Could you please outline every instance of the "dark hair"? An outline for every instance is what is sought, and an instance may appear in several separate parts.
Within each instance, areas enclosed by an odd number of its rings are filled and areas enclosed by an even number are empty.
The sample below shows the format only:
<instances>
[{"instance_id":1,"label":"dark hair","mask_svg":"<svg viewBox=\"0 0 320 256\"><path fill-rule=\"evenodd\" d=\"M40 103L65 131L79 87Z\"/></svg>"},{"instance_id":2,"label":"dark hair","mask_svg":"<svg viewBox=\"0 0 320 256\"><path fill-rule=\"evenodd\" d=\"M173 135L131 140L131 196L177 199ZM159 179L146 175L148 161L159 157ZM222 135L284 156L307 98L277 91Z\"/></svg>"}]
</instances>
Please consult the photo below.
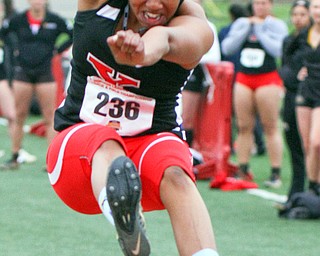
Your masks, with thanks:
<instances>
[{"instance_id":1,"label":"dark hair","mask_svg":"<svg viewBox=\"0 0 320 256\"><path fill-rule=\"evenodd\" d=\"M15 13L15 9L14 11L12 0L3 0L4 9L5 15L6 18L11 16L11 15Z\"/></svg>"},{"instance_id":2,"label":"dark hair","mask_svg":"<svg viewBox=\"0 0 320 256\"><path fill-rule=\"evenodd\" d=\"M309 8L310 4L311 3L307 0L297 0L293 2L291 9L292 9L297 6L301 6L306 8L307 9Z\"/></svg>"},{"instance_id":3,"label":"dark hair","mask_svg":"<svg viewBox=\"0 0 320 256\"><path fill-rule=\"evenodd\" d=\"M239 4L231 4L229 8L229 12L232 18L232 20L235 20L242 17L247 17L248 15L248 13L245 7Z\"/></svg>"}]
</instances>

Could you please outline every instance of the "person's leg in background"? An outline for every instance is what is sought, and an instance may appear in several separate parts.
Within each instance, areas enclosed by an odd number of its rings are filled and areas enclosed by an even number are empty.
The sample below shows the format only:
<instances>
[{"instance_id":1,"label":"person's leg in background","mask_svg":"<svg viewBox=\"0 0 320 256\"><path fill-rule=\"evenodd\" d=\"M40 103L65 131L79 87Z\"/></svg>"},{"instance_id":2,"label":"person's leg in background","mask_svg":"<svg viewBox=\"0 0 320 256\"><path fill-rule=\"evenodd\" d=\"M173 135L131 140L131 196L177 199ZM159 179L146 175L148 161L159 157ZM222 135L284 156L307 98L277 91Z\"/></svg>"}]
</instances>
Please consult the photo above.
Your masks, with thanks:
<instances>
[{"instance_id":1,"label":"person's leg in background","mask_svg":"<svg viewBox=\"0 0 320 256\"><path fill-rule=\"evenodd\" d=\"M187 142L190 148L192 146L194 130L194 124L197 113L200 106L203 88L203 84L204 74L200 63L194 70L182 92L182 111L183 127L186 132Z\"/></svg>"},{"instance_id":2,"label":"person's leg in background","mask_svg":"<svg viewBox=\"0 0 320 256\"><path fill-rule=\"evenodd\" d=\"M249 162L251 155L251 151L253 143L253 133L255 122L256 112L255 114L254 97L254 91L248 87L240 83L236 83L234 89L233 98L234 96L234 107L236 119L238 130L238 136L236 141L237 145L236 148L237 158L239 166L239 176L246 180L252 180L252 175L249 169Z\"/></svg>"},{"instance_id":3,"label":"person's leg in background","mask_svg":"<svg viewBox=\"0 0 320 256\"><path fill-rule=\"evenodd\" d=\"M320 107L311 108L305 107L300 107L300 105L297 109L299 126L299 130L302 136L303 141L304 145L305 153L306 168L309 181L309 190L317 195L320 195L320 177L319 173L320 165L319 153L320 143ZM309 120L308 127L307 124L302 124L307 120ZM308 131L302 131L308 128Z\"/></svg>"},{"instance_id":4,"label":"person's leg in background","mask_svg":"<svg viewBox=\"0 0 320 256\"><path fill-rule=\"evenodd\" d=\"M258 112L261 119L262 124L264 132L266 139L266 145L270 161L271 169L271 174L269 180L265 181L265 185L269 187L277 188L281 186L282 184L280 176L281 176L281 167L283 155L283 146L281 134L279 127L280 121L280 107L282 99L283 91L283 87L276 85L269 84L271 85L262 86L256 89L255 94L255 100L257 107Z\"/></svg>"},{"instance_id":5,"label":"person's leg in background","mask_svg":"<svg viewBox=\"0 0 320 256\"><path fill-rule=\"evenodd\" d=\"M54 137L55 137L56 133L53 127L53 120L56 101L56 83L54 82L46 82L44 83L39 83L35 85L35 91L40 107L43 118L46 128L46 136L48 144L50 144L50 143Z\"/></svg>"},{"instance_id":6,"label":"person's leg in background","mask_svg":"<svg viewBox=\"0 0 320 256\"><path fill-rule=\"evenodd\" d=\"M305 175L306 175L304 159L304 154L301 140L300 135L298 128L296 115L295 108L295 101L296 93L287 90L286 95L284 101L283 112L284 132L286 143L287 143L290 155L292 175L291 173L291 183L288 194L288 199L290 199L292 195L298 192L303 192L305 187Z\"/></svg>"},{"instance_id":7,"label":"person's leg in background","mask_svg":"<svg viewBox=\"0 0 320 256\"><path fill-rule=\"evenodd\" d=\"M29 108L31 101L33 93L33 84L28 82L17 80L13 80L13 92L15 104L16 113L16 117L15 121L10 129L11 129L12 139L12 157L7 161L1 165L1 169L15 169L19 167L18 159L19 155L19 151L21 148L24 135L23 127L26 119L29 113Z\"/></svg>"}]
</instances>

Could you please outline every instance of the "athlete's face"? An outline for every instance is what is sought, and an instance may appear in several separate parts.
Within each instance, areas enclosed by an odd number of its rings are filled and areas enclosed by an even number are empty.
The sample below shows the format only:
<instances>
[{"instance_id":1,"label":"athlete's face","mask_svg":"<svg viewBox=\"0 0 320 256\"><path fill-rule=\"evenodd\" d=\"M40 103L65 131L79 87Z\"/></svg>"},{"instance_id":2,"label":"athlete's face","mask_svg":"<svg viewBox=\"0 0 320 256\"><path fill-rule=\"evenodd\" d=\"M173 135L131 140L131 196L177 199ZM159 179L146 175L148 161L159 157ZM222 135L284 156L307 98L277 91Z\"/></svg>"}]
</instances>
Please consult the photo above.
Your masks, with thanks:
<instances>
[{"instance_id":1,"label":"athlete's face","mask_svg":"<svg viewBox=\"0 0 320 256\"><path fill-rule=\"evenodd\" d=\"M46 8L47 2L47 0L29 0L30 7L35 10L40 10Z\"/></svg>"},{"instance_id":2,"label":"athlete's face","mask_svg":"<svg viewBox=\"0 0 320 256\"><path fill-rule=\"evenodd\" d=\"M177 9L179 4L179 0L129 0L130 8L130 15L134 15L140 24L144 27L149 28L153 26L160 25L164 25L172 18L175 13Z\"/></svg>"},{"instance_id":3,"label":"athlete's face","mask_svg":"<svg viewBox=\"0 0 320 256\"><path fill-rule=\"evenodd\" d=\"M297 5L297 6L294 7L291 12L291 21L297 31L299 31L310 24L310 18L309 11L306 7Z\"/></svg>"},{"instance_id":4,"label":"athlete's face","mask_svg":"<svg viewBox=\"0 0 320 256\"><path fill-rule=\"evenodd\" d=\"M264 18L269 15L271 14L272 6L272 0L253 0L252 5L253 12L254 16L261 17L259 18Z\"/></svg>"},{"instance_id":5,"label":"athlete's face","mask_svg":"<svg viewBox=\"0 0 320 256\"><path fill-rule=\"evenodd\" d=\"M320 0L311 0L310 5L310 15L312 18L315 24L320 24Z\"/></svg>"}]
</instances>

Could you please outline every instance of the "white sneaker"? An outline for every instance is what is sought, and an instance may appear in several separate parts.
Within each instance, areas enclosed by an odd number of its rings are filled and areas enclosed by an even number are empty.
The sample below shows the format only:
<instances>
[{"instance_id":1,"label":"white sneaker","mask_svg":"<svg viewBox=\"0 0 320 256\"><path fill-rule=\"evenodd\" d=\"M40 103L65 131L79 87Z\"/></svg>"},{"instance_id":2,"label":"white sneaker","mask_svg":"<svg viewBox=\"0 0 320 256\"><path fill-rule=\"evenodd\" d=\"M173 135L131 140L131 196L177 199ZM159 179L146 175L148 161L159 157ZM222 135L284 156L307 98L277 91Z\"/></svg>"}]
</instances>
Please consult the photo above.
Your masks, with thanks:
<instances>
[{"instance_id":1,"label":"white sneaker","mask_svg":"<svg viewBox=\"0 0 320 256\"><path fill-rule=\"evenodd\" d=\"M20 149L19 151L19 155L17 160L20 164L23 163L32 163L36 161L37 159L37 157L29 153L23 149Z\"/></svg>"},{"instance_id":2,"label":"white sneaker","mask_svg":"<svg viewBox=\"0 0 320 256\"><path fill-rule=\"evenodd\" d=\"M280 188L282 186L282 182L279 176L277 175L273 175L275 174L271 175L270 179L265 181L264 184L266 187L273 188Z\"/></svg>"}]
</instances>

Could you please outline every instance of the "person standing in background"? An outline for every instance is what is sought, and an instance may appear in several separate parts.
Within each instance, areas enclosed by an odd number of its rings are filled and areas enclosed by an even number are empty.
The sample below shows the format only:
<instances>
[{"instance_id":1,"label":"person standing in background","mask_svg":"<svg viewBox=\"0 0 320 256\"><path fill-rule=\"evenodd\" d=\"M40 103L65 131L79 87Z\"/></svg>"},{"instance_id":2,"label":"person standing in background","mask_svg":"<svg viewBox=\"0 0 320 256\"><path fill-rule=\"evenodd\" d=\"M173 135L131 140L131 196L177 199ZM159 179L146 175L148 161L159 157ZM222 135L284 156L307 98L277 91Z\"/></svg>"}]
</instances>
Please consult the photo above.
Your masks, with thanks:
<instances>
[{"instance_id":1,"label":"person standing in background","mask_svg":"<svg viewBox=\"0 0 320 256\"><path fill-rule=\"evenodd\" d=\"M319 157L320 141L320 59L320 0L311 0L309 9L313 24L308 28L302 31L296 40L296 47L304 54L299 60L303 65L298 74L298 78L300 81L298 94L296 98L296 105L298 125L303 144L304 153L308 182L309 180L309 191L320 197L320 157Z\"/></svg>"},{"instance_id":2,"label":"person standing in background","mask_svg":"<svg viewBox=\"0 0 320 256\"><path fill-rule=\"evenodd\" d=\"M283 148L281 134L278 126L279 120L279 111L283 93L283 83L277 71L276 58L281 57L283 39L288 33L288 29L285 23L281 20L276 18L271 15L273 4L273 0L253 0L252 4L253 16L246 18L238 18L232 25L230 31L227 36L223 41L221 47L223 55L233 55L240 50L240 69L236 76L234 92L234 105L238 129L237 148L237 154L239 165L239 176L248 180L252 180L252 174L249 169L249 162L253 140L253 131L257 114L259 114L263 127L266 139L266 144L271 166L271 174L268 180L264 184L268 187L278 188L282 185L280 174Z\"/></svg>"},{"instance_id":3,"label":"person standing in background","mask_svg":"<svg viewBox=\"0 0 320 256\"><path fill-rule=\"evenodd\" d=\"M8 122L8 127L9 137L12 143L13 136L12 132L13 130L13 126L15 121L16 115L14 100L13 94L10 85L10 76L9 74L11 66L10 63L8 64L8 60L10 62L10 55L11 51L7 49L10 43L9 38L0 35L0 95L0 110L1 114ZM2 24L3 20L9 17L11 17L14 12L12 6L11 0L0 1L0 13L1 19L0 23Z\"/></svg>"},{"instance_id":4,"label":"person standing in background","mask_svg":"<svg viewBox=\"0 0 320 256\"><path fill-rule=\"evenodd\" d=\"M305 167L303 149L297 122L295 101L298 89L299 83L297 76L299 71L302 67L301 59L305 52L301 49L297 43L298 37L302 30L311 25L311 20L309 10L309 1L305 0L297 0L293 2L290 12L291 22L294 28L291 34L284 39L282 59L282 65L279 71L279 73L284 83L286 90L282 113L284 125L284 132L290 155L292 175L290 188L288 194L288 199L289 201L293 194L304 191L305 183Z\"/></svg>"},{"instance_id":5,"label":"person standing in background","mask_svg":"<svg viewBox=\"0 0 320 256\"><path fill-rule=\"evenodd\" d=\"M209 21L208 22L214 34L214 41L212 46L208 52L203 56L200 62L194 70L183 89L182 94L182 112L183 126L186 132L187 143L188 143L190 147L192 146L194 130L194 126L195 118L197 114L205 89L209 87L212 82L212 79L208 77L209 75L205 65L207 63L216 63L220 62L221 58L220 45L219 43L217 30L214 24ZM200 162L195 153L194 158L194 164L200 163ZM202 0L193 0L196 2L202 6Z\"/></svg>"},{"instance_id":6,"label":"person standing in background","mask_svg":"<svg viewBox=\"0 0 320 256\"><path fill-rule=\"evenodd\" d=\"M72 45L72 26L59 16L51 12L47 8L47 0L28 0L30 5L29 9L11 19L4 21L1 33L5 35L12 32L16 35L18 43L17 51L15 51L15 64L14 71L13 88L16 110L16 119L12 131L13 137L12 156L9 160L2 164L1 169L16 169L19 165L17 160L19 156L19 150L21 149L24 132L23 131L23 125L29 113L29 109L33 94L34 92L37 96L46 127L46 137L49 144L56 134L53 128L53 116L55 108L56 91L56 87L51 68L51 61L54 55L62 52ZM55 48L57 38L62 34L67 34L69 38L59 48Z\"/></svg>"},{"instance_id":7,"label":"person standing in background","mask_svg":"<svg viewBox=\"0 0 320 256\"><path fill-rule=\"evenodd\" d=\"M226 38L234 21L242 17L246 17L250 16L248 10L245 6L238 4L234 3L229 6L229 15L231 20L230 24L226 26L221 28L218 35L219 41L221 46L223 40ZM252 149L255 149L255 154L259 155L263 155L265 152L265 145L263 137L262 125L259 117L257 117L254 129L254 133L255 147ZM221 61L231 61L234 65L234 80L240 67L240 51L239 51L232 55L225 55L221 51ZM233 139L231 139L231 144L232 151L234 154L236 144L233 144Z\"/></svg>"}]
</instances>

